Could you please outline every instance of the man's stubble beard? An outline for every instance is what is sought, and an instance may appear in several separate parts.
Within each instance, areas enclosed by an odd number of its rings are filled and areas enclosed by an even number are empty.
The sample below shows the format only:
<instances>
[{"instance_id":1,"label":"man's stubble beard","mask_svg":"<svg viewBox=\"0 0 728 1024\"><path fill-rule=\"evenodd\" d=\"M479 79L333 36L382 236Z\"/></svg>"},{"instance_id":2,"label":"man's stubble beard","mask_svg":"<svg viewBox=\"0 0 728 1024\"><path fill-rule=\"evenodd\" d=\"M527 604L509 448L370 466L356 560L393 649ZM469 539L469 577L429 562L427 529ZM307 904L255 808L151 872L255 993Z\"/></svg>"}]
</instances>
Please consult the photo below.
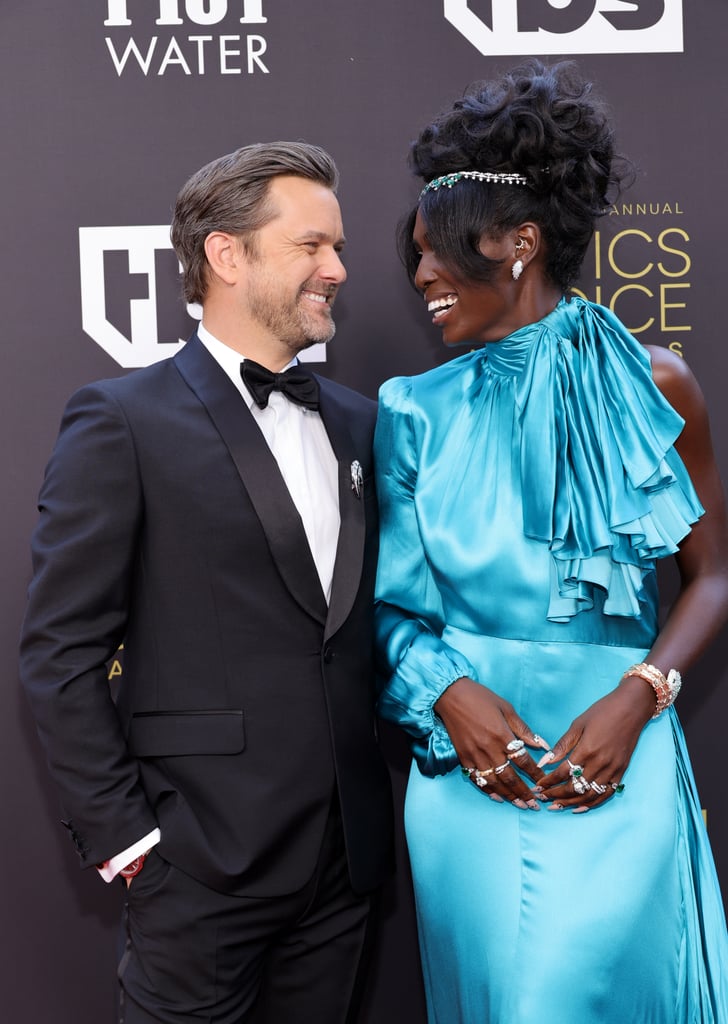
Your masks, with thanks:
<instances>
[{"instance_id":1,"label":"man's stubble beard","mask_svg":"<svg viewBox=\"0 0 728 1024\"><path fill-rule=\"evenodd\" d=\"M286 303L273 276L261 270L250 284L248 292L248 306L251 317L265 328L278 340L288 348L292 356L314 345L322 343L327 344L335 335L336 327L328 307L328 322L324 322L313 312L309 315L302 309L302 291L308 290L309 281L302 286L295 301Z\"/></svg>"}]
</instances>

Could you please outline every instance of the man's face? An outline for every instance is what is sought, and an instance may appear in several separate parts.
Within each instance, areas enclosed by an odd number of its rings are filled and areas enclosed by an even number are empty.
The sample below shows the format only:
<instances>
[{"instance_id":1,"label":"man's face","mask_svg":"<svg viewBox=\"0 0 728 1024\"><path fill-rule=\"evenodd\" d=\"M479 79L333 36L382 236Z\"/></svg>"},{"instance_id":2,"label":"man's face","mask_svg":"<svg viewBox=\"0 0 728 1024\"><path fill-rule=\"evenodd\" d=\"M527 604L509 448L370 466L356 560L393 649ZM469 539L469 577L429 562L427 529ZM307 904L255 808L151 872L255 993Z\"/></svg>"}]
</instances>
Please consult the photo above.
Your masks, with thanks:
<instances>
[{"instance_id":1,"label":"man's face","mask_svg":"<svg viewBox=\"0 0 728 1024\"><path fill-rule=\"evenodd\" d=\"M272 180L269 189L269 200L278 214L256 233L254 250L246 256L248 267L242 299L246 316L273 341L283 344L292 355L314 344L331 340L335 332L331 309L336 294L347 274L339 256L345 242L339 205L334 193L324 185L294 176L280 176Z\"/></svg>"}]
</instances>

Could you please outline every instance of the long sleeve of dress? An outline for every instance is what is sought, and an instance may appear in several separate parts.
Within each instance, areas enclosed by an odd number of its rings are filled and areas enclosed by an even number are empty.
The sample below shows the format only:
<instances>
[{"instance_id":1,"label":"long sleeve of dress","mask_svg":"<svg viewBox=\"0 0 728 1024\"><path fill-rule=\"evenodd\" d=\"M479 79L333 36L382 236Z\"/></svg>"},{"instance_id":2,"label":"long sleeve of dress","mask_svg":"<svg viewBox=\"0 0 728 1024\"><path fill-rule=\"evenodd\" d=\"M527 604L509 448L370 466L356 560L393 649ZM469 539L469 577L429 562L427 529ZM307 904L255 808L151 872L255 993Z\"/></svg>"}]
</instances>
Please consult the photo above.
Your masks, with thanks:
<instances>
[{"instance_id":1,"label":"long sleeve of dress","mask_svg":"<svg viewBox=\"0 0 728 1024\"><path fill-rule=\"evenodd\" d=\"M418 465L417 432L411 400L411 381L405 377L388 381L380 390L380 407L375 438L377 489L380 502L380 557L377 581L376 636L381 674L388 679L380 695L379 714L398 724L415 738L413 750L422 771L429 775L448 772L459 762L444 725L434 711L434 704L451 683L464 676L475 677L475 670L470 661L440 638L444 623L441 596L422 545L414 497Z\"/></svg>"}]
</instances>

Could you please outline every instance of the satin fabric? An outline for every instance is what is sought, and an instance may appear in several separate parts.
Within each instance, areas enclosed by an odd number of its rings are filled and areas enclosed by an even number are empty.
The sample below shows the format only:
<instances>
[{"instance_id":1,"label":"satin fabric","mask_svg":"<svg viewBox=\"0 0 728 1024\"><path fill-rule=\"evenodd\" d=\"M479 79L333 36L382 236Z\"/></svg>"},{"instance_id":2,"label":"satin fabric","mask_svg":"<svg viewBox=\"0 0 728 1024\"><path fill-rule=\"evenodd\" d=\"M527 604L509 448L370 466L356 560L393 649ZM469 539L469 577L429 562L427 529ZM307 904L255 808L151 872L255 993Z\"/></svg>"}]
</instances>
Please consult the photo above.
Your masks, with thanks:
<instances>
[{"instance_id":1,"label":"satin fabric","mask_svg":"<svg viewBox=\"0 0 728 1024\"><path fill-rule=\"evenodd\" d=\"M453 745L432 707L449 684L463 675L484 682L510 701L533 729L553 744L577 714L614 687L626 668L646 655L658 630L654 559L672 553L703 511L673 444L684 424L652 383L648 354L607 310L574 298L536 324L416 378L396 378L382 386L375 448L382 522L377 615L378 646L386 683L379 712L411 733L414 757L406 803L406 826L413 876L430 1024L531 1024L540 1019L569 1019L584 1024L687 1024L728 1022L728 940L718 885L680 725L673 709L646 725L623 781L626 790L587 814L524 811L489 800L461 775Z\"/></svg>"}]
</instances>

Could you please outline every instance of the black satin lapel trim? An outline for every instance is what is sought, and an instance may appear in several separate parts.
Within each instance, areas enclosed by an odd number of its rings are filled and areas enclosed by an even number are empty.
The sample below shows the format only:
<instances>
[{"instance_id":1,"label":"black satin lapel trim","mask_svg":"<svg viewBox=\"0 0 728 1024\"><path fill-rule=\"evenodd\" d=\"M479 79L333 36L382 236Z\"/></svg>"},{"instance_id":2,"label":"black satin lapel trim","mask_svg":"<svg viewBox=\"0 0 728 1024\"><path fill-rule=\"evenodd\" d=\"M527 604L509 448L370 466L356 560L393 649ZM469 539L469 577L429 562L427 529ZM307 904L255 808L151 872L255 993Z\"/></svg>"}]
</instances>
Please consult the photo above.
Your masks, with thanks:
<instances>
[{"instance_id":1,"label":"black satin lapel trim","mask_svg":"<svg viewBox=\"0 0 728 1024\"><path fill-rule=\"evenodd\" d=\"M364 496L357 498L351 486L351 465L354 460L361 457L363 453L355 451L353 441L347 422L347 411L328 391L325 380L320 379L321 389L320 413L338 463L339 500L341 524L334 568L328 618L326 625L326 637L331 636L340 628L349 614L357 595L361 579L364 553L365 527Z\"/></svg>"},{"instance_id":2,"label":"black satin lapel trim","mask_svg":"<svg viewBox=\"0 0 728 1024\"><path fill-rule=\"evenodd\" d=\"M197 337L193 336L175 358L178 369L188 385L204 405L228 449L264 530L273 558L284 581L295 600L313 617L322 623L326 621L328 611L325 598L301 520L275 460L257 424L232 382Z\"/></svg>"}]
</instances>

